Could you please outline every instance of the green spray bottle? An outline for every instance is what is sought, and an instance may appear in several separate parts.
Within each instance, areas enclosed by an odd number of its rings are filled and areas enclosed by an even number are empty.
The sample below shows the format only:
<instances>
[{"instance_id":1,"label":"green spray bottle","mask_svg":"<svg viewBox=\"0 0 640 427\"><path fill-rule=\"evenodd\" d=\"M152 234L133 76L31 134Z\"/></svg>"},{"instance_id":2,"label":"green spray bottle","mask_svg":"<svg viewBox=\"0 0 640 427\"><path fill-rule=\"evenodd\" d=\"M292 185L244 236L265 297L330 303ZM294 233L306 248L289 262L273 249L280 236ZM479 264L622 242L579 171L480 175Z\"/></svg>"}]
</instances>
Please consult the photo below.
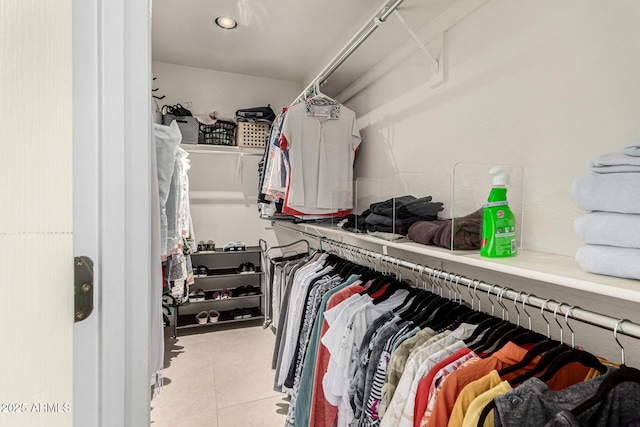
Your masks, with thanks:
<instances>
[{"instance_id":1,"label":"green spray bottle","mask_svg":"<svg viewBox=\"0 0 640 427\"><path fill-rule=\"evenodd\" d=\"M483 209L482 235L480 255L491 258L515 256L517 254L516 235L516 220L513 213L508 206L506 185L511 183L510 178L511 167L505 166L497 166L492 168L489 172L493 177L493 187L489 195L488 200Z\"/></svg>"}]
</instances>

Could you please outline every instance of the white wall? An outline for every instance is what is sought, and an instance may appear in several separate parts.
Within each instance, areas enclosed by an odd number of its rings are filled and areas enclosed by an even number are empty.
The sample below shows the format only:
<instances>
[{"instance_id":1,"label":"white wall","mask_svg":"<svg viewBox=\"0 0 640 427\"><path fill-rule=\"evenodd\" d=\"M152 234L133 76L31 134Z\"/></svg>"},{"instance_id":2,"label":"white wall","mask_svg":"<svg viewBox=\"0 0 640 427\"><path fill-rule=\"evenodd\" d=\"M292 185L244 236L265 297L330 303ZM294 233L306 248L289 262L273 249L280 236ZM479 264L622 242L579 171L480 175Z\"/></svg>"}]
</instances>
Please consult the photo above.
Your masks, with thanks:
<instances>
[{"instance_id":1,"label":"white wall","mask_svg":"<svg viewBox=\"0 0 640 427\"><path fill-rule=\"evenodd\" d=\"M11 0L2 2L0 9L0 94L0 126L2 130L0 164L0 237L3 305L0 314L2 329L2 353L0 357L0 401L2 405L0 426L68 426L72 424L73 334L73 239L72 160L71 1ZM51 404L40 413L40 404Z\"/></svg>"},{"instance_id":2,"label":"white wall","mask_svg":"<svg viewBox=\"0 0 640 427\"><path fill-rule=\"evenodd\" d=\"M265 239L271 246L276 243L273 233L264 228L270 224L260 219L257 208L258 164L260 156L247 156L240 158L230 155L200 154L190 153L191 167L189 174L191 211L197 240L214 240L218 248L230 241L243 241L249 245L257 245L260 238ZM242 108L271 105L276 114L295 99L302 90L301 83L235 74L158 62L153 62L154 86L161 89L155 93L167 97L158 103L169 104L192 102L191 112L198 113L214 110L233 116L236 110Z\"/></svg>"},{"instance_id":3,"label":"white wall","mask_svg":"<svg viewBox=\"0 0 640 427\"><path fill-rule=\"evenodd\" d=\"M525 168L524 245L527 249L572 256L582 243L575 234L572 223L583 212L574 205L569 194L573 180L588 172L589 159L597 155L618 151L640 137L640 85L638 81L640 60L640 1L572 0L563 1L491 0L449 29L448 83L434 89L428 84L428 61L422 52L417 52L380 74L383 64L363 77L381 75L345 103L358 114L363 140L355 169L355 177L392 177L400 171L420 171L428 173L451 173L457 162L520 164ZM616 317L627 317L639 323L636 304L481 270L419 258L410 260L418 263L433 262L434 267L576 305ZM620 353L611 333L584 327L577 335L577 342L600 355L619 361ZM640 342L623 338L631 364L637 366ZM443 25L443 20L437 19L420 33L437 35L433 28ZM536 322L540 331L546 332L538 312ZM480 205L489 193L475 194ZM490 182L488 176L478 176L477 180Z\"/></svg>"},{"instance_id":4,"label":"white wall","mask_svg":"<svg viewBox=\"0 0 640 427\"><path fill-rule=\"evenodd\" d=\"M302 86L299 82L271 79L191 67L154 61L151 66L155 79L153 87L160 89L154 94L167 96L162 100L157 101L160 107L164 104L170 105L191 102L192 106L191 111L195 114L215 110L233 116L236 110L244 108L270 105L277 114L283 106L287 106L295 99L302 90Z\"/></svg>"},{"instance_id":5,"label":"white wall","mask_svg":"<svg viewBox=\"0 0 640 427\"><path fill-rule=\"evenodd\" d=\"M428 64L423 52L416 52L346 103L358 114L363 140L356 166L356 177L392 176L399 171L451 173L456 162L502 163L523 165L526 174L523 243L527 249L572 256L581 244L573 231L573 220L582 213L568 197L572 181L587 171L589 159L597 155L617 151L640 137L640 86L637 79L640 68L640 3L636 1L577 0L561 1L491 0L449 30L448 83L432 90L428 84ZM478 206L488 194L483 191L478 196ZM488 176L477 176L478 180L490 183ZM437 18L430 26L440 25Z\"/></svg>"}]
</instances>

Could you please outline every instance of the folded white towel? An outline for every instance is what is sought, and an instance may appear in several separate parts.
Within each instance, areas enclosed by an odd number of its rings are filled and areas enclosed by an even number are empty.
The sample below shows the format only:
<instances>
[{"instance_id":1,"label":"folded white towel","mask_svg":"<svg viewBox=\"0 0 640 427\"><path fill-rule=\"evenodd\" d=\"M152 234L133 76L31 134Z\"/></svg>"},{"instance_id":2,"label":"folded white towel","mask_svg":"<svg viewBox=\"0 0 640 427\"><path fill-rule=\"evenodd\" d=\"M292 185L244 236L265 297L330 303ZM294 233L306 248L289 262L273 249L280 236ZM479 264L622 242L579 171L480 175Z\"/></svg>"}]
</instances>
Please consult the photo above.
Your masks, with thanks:
<instances>
[{"instance_id":1,"label":"folded white towel","mask_svg":"<svg viewBox=\"0 0 640 427\"><path fill-rule=\"evenodd\" d=\"M640 215L634 214L625 214L609 212L591 212L577 218L574 223L576 233L585 243L590 244L604 245L620 247L635 248L640 249Z\"/></svg>"},{"instance_id":2,"label":"folded white towel","mask_svg":"<svg viewBox=\"0 0 640 427\"><path fill-rule=\"evenodd\" d=\"M623 151L625 155L636 156L640 156L640 141L631 144L625 147Z\"/></svg>"},{"instance_id":3,"label":"folded white towel","mask_svg":"<svg viewBox=\"0 0 640 427\"><path fill-rule=\"evenodd\" d=\"M586 245L578 249L575 258L581 268L589 272L599 274L617 277L635 279L640 280L640 249L630 248L625 248L597 245Z\"/></svg>"},{"instance_id":4,"label":"folded white towel","mask_svg":"<svg viewBox=\"0 0 640 427\"><path fill-rule=\"evenodd\" d=\"M571 197L578 207L586 211L600 211L626 213L640 214L640 173L627 173L599 174L589 173L574 180L571 191Z\"/></svg>"},{"instance_id":5,"label":"folded white towel","mask_svg":"<svg viewBox=\"0 0 640 427\"><path fill-rule=\"evenodd\" d=\"M590 162L590 170L597 173L609 173L632 172L640 172L640 157L636 156L632 156L622 153L611 153L595 157Z\"/></svg>"}]
</instances>

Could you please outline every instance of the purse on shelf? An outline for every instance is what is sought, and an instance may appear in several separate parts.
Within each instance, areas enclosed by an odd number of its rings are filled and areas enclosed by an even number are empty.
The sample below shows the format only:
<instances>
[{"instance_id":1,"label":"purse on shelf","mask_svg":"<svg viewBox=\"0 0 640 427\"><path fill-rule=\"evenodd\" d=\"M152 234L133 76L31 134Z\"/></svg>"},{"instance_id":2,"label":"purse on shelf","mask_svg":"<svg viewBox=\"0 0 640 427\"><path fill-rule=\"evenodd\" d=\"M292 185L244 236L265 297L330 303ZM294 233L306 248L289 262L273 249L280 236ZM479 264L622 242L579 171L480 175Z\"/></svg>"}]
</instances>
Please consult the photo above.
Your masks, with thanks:
<instances>
[{"instance_id":1,"label":"purse on shelf","mask_svg":"<svg viewBox=\"0 0 640 427\"><path fill-rule=\"evenodd\" d=\"M266 107L256 107L252 108L240 109L236 111L236 119L240 122L249 122L268 123L272 123L276 116L273 110L271 108L269 103Z\"/></svg>"},{"instance_id":2,"label":"purse on shelf","mask_svg":"<svg viewBox=\"0 0 640 427\"><path fill-rule=\"evenodd\" d=\"M188 109L184 107L180 104L176 104L172 106L166 105L165 104L162 108L162 115L185 116L192 116L192 113Z\"/></svg>"}]
</instances>

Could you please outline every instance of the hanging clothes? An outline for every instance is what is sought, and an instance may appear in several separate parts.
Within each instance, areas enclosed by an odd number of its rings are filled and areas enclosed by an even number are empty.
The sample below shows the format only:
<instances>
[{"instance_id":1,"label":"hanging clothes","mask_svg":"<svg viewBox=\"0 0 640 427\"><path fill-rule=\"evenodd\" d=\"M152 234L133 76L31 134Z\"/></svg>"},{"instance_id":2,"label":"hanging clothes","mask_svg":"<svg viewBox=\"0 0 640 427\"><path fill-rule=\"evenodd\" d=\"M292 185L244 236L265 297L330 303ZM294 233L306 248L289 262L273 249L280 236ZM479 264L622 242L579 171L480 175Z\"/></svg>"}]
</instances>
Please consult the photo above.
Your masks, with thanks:
<instances>
[{"instance_id":1,"label":"hanging clothes","mask_svg":"<svg viewBox=\"0 0 640 427\"><path fill-rule=\"evenodd\" d=\"M320 94L284 109L271 126L268 142L260 169L259 197L258 201L262 218L302 220L324 219L347 216L353 207L353 166L356 152L361 142L361 137L356 125L355 113L332 99Z\"/></svg>"},{"instance_id":2,"label":"hanging clothes","mask_svg":"<svg viewBox=\"0 0 640 427\"><path fill-rule=\"evenodd\" d=\"M379 426L390 427L502 425L506 426L573 425L635 425L638 415L623 409L640 407L640 371L616 365L580 349L572 348L541 335L451 301L423 289L399 285L393 278L360 267L331 255L324 254L299 267L282 303L280 336L281 348L277 360L276 384L292 398L286 426ZM609 380L622 371L625 379ZM610 384L603 392L602 384Z\"/></svg>"},{"instance_id":3,"label":"hanging clothes","mask_svg":"<svg viewBox=\"0 0 640 427\"><path fill-rule=\"evenodd\" d=\"M188 172L190 165L187 152L180 147L182 137L177 122L173 121L169 126L153 124L154 134L152 156L150 164L152 189L152 200L156 208L152 210L151 220L152 236L151 259L158 263L152 269L151 279L154 284L150 298L152 302L151 321L151 343L150 366L154 375L154 394L160 390L164 356L164 345L162 296L164 292L172 297L172 301L179 304L188 300L189 286L194 282L191 260L189 254L196 249L189 200L189 187Z\"/></svg>"}]
</instances>

